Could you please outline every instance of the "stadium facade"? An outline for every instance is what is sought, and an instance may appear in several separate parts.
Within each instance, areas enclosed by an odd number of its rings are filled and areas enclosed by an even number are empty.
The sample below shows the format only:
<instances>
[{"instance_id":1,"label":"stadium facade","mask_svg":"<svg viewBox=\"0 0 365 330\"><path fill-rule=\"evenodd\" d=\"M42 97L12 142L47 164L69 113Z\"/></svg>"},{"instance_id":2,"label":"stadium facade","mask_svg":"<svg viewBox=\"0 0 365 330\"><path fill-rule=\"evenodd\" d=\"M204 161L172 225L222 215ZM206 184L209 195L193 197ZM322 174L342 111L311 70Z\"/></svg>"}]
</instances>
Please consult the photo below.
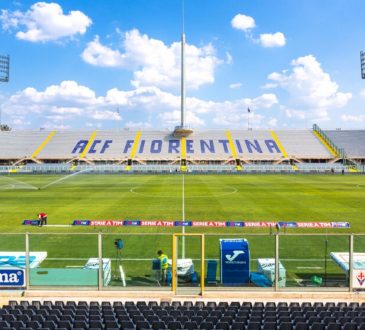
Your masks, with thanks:
<instances>
[{"instance_id":1,"label":"stadium facade","mask_svg":"<svg viewBox=\"0 0 365 330\"><path fill-rule=\"evenodd\" d=\"M36 130L0 132L0 161L3 166L55 165L60 164L72 166L110 164L123 166L124 170L132 171L145 168L150 165L165 165L167 170L203 170L212 167L236 171L255 170L262 166L269 168L278 168L284 171L310 170L314 167L326 170L340 170L355 172L362 171L365 160L365 130L337 130L323 131L315 124L313 129L289 130L201 130L182 136L177 136L172 131L154 130L112 130L84 131L78 130L56 131Z\"/></svg>"}]
</instances>

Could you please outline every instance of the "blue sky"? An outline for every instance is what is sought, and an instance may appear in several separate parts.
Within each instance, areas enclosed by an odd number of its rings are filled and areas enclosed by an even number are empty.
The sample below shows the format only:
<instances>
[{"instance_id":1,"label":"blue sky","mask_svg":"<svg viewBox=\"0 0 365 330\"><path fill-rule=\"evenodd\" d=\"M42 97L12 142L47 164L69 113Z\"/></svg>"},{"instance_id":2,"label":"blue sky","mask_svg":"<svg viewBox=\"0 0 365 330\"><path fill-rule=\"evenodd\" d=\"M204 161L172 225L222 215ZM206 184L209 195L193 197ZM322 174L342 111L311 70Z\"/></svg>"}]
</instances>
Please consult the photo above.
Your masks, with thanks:
<instances>
[{"instance_id":1,"label":"blue sky","mask_svg":"<svg viewBox=\"0 0 365 330\"><path fill-rule=\"evenodd\" d=\"M181 0L117 0L97 1L85 0L46 2L0 0L0 54L11 54L11 74L9 83L0 85L0 104L3 122L17 129L66 129L70 128L97 129L144 128L170 129L179 124L180 90L180 68ZM363 0L185 0L187 111L187 123L197 129L220 128L247 128L247 115L253 128L305 128L317 123L324 128L365 128L365 81L361 81L359 51L365 49L365 40L363 30Z\"/></svg>"}]
</instances>

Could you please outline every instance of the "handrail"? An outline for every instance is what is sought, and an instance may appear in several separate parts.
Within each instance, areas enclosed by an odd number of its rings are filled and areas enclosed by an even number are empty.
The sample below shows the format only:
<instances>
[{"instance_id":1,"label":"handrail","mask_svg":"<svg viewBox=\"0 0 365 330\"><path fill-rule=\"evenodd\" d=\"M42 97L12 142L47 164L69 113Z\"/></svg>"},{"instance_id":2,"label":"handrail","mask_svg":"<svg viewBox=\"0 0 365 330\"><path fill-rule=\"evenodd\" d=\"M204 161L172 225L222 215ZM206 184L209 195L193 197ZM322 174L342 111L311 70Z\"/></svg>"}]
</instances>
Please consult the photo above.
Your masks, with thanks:
<instances>
[{"instance_id":1,"label":"handrail","mask_svg":"<svg viewBox=\"0 0 365 330\"><path fill-rule=\"evenodd\" d=\"M339 148L317 124L314 124L313 127L313 131L317 132L322 138L335 152L337 156L341 158L345 161L347 158L347 156L344 149L343 148Z\"/></svg>"}]
</instances>

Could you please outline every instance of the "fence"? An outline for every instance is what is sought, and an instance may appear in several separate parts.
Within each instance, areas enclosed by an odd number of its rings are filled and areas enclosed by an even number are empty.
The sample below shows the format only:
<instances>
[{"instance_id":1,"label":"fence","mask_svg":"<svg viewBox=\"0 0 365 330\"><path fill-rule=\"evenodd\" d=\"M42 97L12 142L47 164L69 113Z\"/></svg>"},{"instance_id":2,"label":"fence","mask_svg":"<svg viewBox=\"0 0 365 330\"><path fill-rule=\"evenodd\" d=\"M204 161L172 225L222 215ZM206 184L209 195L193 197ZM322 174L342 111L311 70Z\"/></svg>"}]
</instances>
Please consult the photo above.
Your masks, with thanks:
<instances>
[{"instance_id":1,"label":"fence","mask_svg":"<svg viewBox=\"0 0 365 330\"><path fill-rule=\"evenodd\" d=\"M365 234L296 234L280 232L271 233L229 234L215 233L179 235L175 234L143 233L96 233L48 233L0 234L0 270L10 267L25 268L25 290L40 289L61 288L65 290L79 288L95 290L172 290L176 292L183 289L192 289L198 292L220 290L243 290L296 291L317 290L351 291L365 289L365 248ZM223 259L227 258L233 264L238 251L225 255L219 248L221 239L243 239L247 240L250 253L248 264L250 279L241 283L231 283L223 280L222 275ZM165 279L160 268L156 267L157 250L162 250L170 259L171 279L169 270Z\"/></svg>"}]
</instances>

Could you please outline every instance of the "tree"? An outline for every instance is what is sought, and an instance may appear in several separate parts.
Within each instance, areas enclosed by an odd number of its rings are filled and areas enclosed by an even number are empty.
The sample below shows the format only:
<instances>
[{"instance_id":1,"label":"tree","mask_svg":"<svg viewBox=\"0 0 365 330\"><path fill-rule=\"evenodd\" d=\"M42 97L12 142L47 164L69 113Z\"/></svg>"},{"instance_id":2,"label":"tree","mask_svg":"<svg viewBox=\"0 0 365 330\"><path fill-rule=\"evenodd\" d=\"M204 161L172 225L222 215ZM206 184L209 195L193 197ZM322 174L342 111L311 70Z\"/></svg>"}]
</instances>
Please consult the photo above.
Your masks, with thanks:
<instances>
[{"instance_id":1,"label":"tree","mask_svg":"<svg viewBox=\"0 0 365 330\"><path fill-rule=\"evenodd\" d=\"M11 127L7 126L9 125L4 124L0 124L0 131L11 131Z\"/></svg>"}]
</instances>

